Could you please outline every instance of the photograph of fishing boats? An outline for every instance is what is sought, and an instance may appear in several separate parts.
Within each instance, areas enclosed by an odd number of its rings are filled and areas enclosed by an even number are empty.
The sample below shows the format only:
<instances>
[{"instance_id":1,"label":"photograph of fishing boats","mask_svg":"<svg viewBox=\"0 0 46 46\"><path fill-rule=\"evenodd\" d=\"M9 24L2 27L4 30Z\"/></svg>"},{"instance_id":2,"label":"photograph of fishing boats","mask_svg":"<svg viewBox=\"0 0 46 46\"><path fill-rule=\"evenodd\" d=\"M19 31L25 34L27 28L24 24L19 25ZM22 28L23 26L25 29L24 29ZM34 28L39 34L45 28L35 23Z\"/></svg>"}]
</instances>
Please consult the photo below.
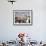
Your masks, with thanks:
<instances>
[{"instance_id":1,"label":"photograph of fishing boats","mask_svg":"<svg viewBox=\"0 0 46 46\"><path fill-rule=\"evenodd\" d=\"M13 10L13 24L21 24L19 25L23 24L21 25L26 24L32 24L32 10Z\"/></svg>"}]
</instances>

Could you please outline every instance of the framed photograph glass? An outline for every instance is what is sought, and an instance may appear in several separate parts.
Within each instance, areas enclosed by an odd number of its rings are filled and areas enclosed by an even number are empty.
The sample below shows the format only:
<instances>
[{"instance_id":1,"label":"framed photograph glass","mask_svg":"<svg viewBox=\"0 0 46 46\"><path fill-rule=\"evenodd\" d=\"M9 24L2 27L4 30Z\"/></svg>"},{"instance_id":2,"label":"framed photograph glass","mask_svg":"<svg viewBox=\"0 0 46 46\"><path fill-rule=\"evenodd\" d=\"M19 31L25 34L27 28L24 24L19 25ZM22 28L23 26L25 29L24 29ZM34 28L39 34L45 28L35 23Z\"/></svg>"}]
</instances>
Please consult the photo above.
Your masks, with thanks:
<instances>
[{"instance_id":1,"label":"framed photograph glass","mask_svg":"<svg viewBox=\"0 0 46 46\"><path fill-rule=\"evenodd\" d=\"M13 24L16 25L26 25L24 24L28 25L28 24L32 25L32 10L13 10Z\"/></svg>"}]
</instances>

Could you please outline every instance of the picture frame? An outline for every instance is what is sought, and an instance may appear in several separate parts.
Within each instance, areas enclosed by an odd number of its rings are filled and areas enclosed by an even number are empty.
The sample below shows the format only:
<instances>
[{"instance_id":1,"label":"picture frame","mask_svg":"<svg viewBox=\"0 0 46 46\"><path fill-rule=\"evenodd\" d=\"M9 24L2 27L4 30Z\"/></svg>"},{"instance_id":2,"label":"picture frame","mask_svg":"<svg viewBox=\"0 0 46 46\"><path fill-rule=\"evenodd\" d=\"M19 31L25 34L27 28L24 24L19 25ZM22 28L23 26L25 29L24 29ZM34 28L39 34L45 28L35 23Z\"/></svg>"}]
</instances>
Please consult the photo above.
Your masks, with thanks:
<instances>
[{"instance_id":1,"label":"picture frame","mask_svg":"<svg viewBox=\"0 0 46 46\"><path fill-rule=\"evenodd\" d=\"M32 25L33 21L33 14L32 10L13 10L13 25Z\"/></svg>"}]
</instances>

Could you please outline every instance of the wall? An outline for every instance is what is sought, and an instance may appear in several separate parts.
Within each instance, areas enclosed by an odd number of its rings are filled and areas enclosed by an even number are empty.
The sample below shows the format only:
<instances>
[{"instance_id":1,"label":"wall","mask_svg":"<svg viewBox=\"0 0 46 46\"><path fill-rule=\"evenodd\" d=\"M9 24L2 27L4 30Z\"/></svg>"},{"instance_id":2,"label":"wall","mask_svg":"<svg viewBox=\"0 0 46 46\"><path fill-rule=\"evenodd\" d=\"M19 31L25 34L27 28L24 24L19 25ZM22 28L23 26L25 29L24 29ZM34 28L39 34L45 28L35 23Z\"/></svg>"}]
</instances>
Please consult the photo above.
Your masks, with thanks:
<instances>
[{"instance_id":1,"label":"wall","mask_svg":"<svg viewBox=\"0 0 46 46\"><path fill-rule=\"evenodd\" d=\"M46 40L46 0L17 0L16 3L15 2L13 6L10 2L9 2L6 0L0 0L0 40L12 40L10 39L14 40L15 40L15 39L17 36L18 32L25 32L30 34L32 39L35 40L40 41L41 40L45 41L43 40ZM19 10L17 9L21 10L19 9L26 10L24 9L28 10L32 9L33 11L33 25L31 26L14 26L13 23L13 10Z\"/></svg>"}]
</instances>

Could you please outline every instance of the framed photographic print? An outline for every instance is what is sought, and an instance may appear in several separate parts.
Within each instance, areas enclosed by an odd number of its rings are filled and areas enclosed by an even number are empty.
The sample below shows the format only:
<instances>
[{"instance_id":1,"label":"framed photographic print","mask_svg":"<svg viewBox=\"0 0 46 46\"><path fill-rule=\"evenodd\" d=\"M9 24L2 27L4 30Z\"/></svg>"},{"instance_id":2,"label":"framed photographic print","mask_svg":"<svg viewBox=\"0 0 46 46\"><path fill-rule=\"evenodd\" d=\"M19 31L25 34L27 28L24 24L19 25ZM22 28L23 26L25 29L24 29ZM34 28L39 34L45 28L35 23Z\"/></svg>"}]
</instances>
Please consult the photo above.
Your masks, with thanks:
<instances>
[{"instance_id":1,"label":"framed photographic print","mask_svg":"<svg viewBox=\"0 0 46 46\"><path fill-rule=\"evenodd\" d=\"M28 25L28 24L32 25L32 10L13 10L13 24L16 25L14 24L21 25L26 25L24 24Z\"/></svg>"}]
</instances>

